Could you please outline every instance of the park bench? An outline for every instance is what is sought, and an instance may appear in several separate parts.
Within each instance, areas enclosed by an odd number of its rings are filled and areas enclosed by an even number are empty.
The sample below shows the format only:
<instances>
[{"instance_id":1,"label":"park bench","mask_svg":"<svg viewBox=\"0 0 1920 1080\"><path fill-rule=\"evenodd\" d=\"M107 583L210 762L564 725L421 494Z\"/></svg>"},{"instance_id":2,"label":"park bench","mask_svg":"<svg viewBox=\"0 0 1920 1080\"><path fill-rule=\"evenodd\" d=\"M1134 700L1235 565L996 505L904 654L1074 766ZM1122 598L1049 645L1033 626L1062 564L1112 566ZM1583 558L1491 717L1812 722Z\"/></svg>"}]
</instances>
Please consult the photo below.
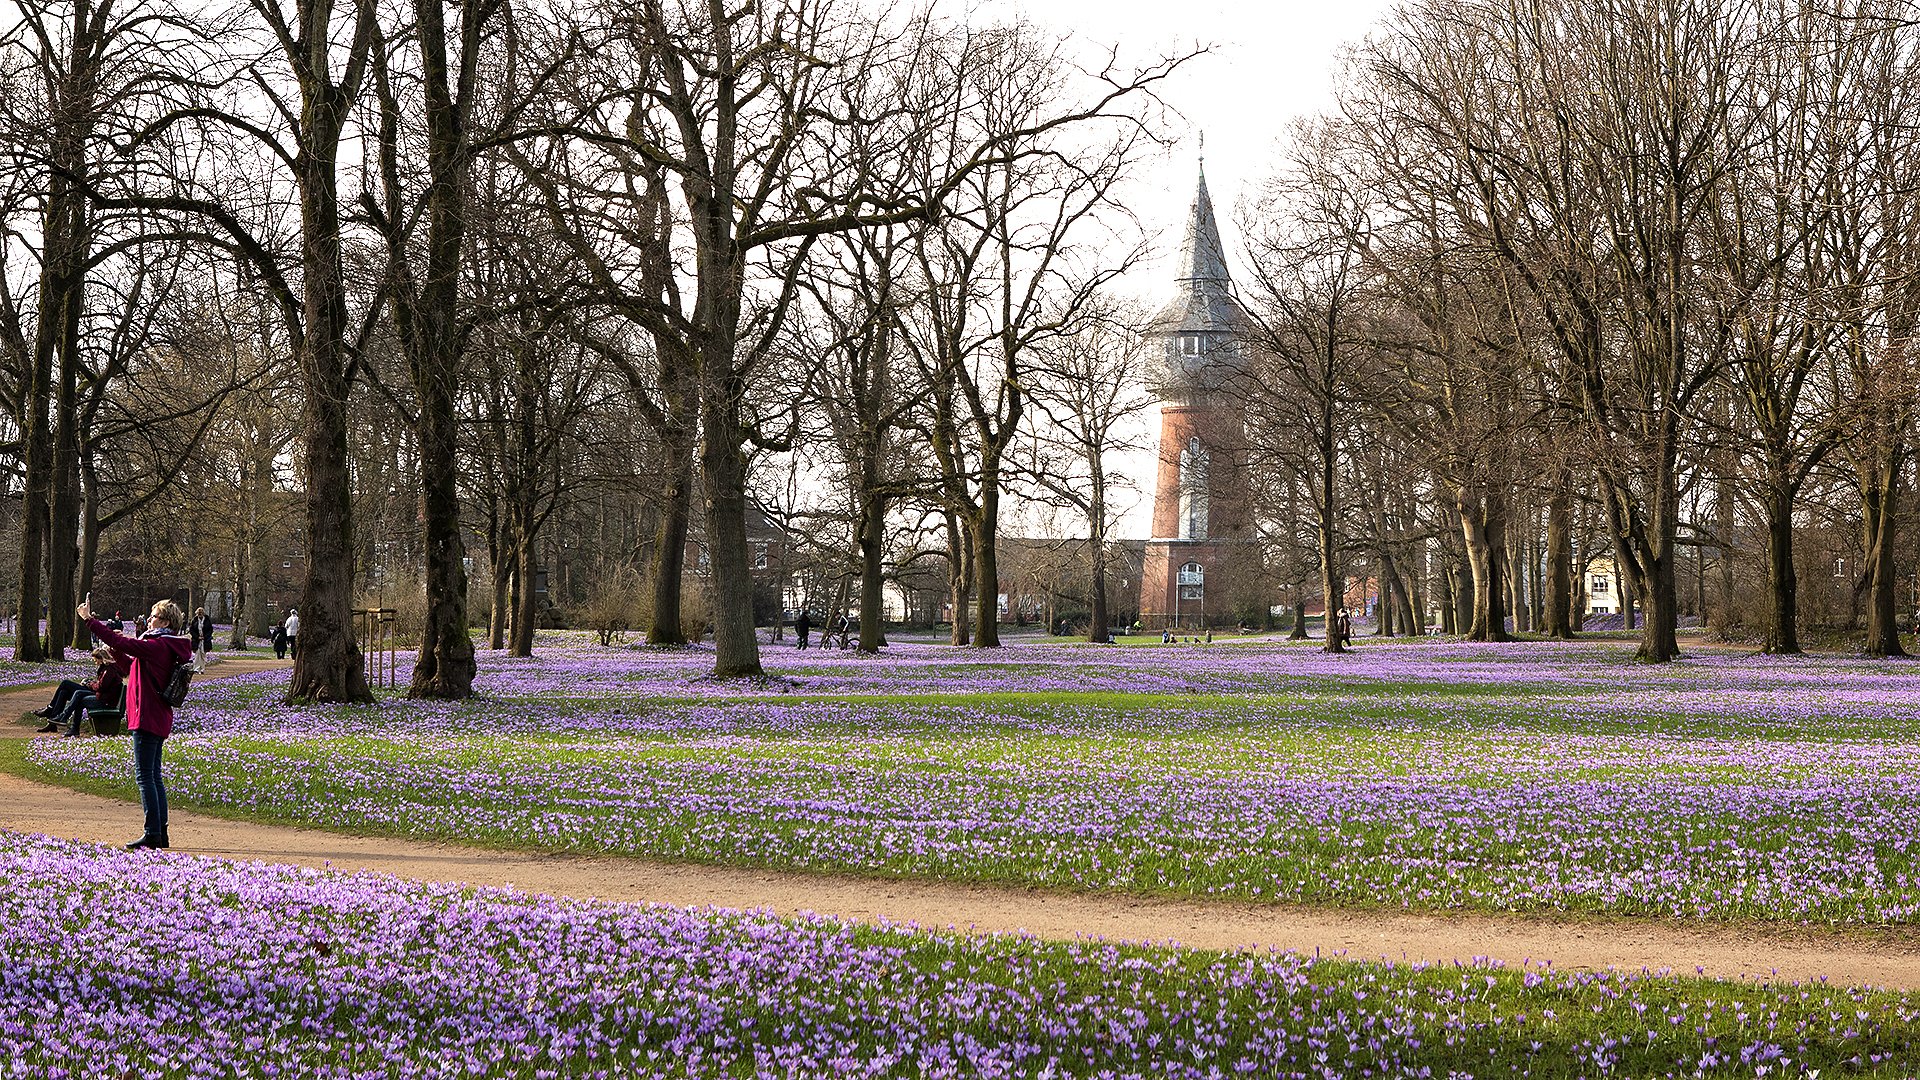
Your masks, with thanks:
<instances>
[{"instance_id":1,"label":"park bench","mask_svg":"<svg viewBox=\"0 0 1920 1080\"><path fill-rule=\"evenodd\" d=\"M92 725L95 734L104 736L124 734L126 723L124 709L118 706L109 708L92 708L87 710L88 719Z\"/></svg>"}]
</instances>

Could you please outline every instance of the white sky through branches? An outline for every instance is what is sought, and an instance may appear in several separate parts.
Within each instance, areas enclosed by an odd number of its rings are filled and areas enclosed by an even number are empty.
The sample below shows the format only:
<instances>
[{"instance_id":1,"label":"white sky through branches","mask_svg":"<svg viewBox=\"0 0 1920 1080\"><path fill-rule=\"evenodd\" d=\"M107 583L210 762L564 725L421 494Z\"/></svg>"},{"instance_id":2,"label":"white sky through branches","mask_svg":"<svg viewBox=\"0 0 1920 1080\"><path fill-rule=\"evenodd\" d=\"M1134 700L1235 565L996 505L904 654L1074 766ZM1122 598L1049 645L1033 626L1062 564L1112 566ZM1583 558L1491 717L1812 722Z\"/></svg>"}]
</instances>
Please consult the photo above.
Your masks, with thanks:
<instances>
[{"instance_id":1,"label":"white sky through branches","mask_svg":"<svg viewBox=\"0 0 1920 1080\"><path fill-rule=\"evenodd\" d=\"M1154 309L1171 296L1174 263L1194 189L1201 132L1205 133L1206 172L1235 277L1242 277L1237 216L1241 198L1251 196L1277 165L1278 141L1295 117L1312 114L1330 105L1332 81L1345 45L1362 39L1391 8L1391 0L1347 0L1335 3L1184 0L983 0L973 9L982 20L1017 16L1070 37L1091 56L1116 46L1121 64L1141 64L1203 46L1212 51L1190 61L1159 86L1159 96L1180 115L1169 119L1185 136L1165 157L1148 162L1124 198L1143 226L1158 233L1155 258L1128 276L1124 289ZM1119 536L1139 539L1150 533L1151 453L1114 462L1140 489L1126 496L1137 501L1121 522ZM1146 418L1157 435L1157 409Z\"/></svg>"}]
</instances>

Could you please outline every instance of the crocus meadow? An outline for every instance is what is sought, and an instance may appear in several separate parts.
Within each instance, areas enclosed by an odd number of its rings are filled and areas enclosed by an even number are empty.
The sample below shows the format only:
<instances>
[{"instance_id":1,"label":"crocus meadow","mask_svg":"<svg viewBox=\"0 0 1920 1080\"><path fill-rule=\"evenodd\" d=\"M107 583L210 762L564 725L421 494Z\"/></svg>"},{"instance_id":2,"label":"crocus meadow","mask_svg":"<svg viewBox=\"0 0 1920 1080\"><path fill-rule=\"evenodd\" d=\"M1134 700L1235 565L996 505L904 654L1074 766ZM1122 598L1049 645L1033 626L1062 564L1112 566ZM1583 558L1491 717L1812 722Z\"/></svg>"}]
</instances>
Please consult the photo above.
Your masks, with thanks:
<instances>
[{"instance_id":1,"label":"crocus meadow","mask_svg":"<svg viewBox=\"0 0 1920 1080\"><path fill-rule=\"evenodd\" d=\"M483 654L479 699L454 705L387 698L375 707L289 709L277 703L277 673L210 682L184 710L166 765L174 800L335 827L550 849L606 851L699 861L1171 894L1434 909L1549 910L1872 925L1911 922L1920 908L1920 673L1898 662L1710 654L1657 669L1631 664L1621 644L1374 644L1343 658L1288 644L1137 647L1014 646L983 655L936 646L894 646L878 659L840 651L769 650L770 679L748 684L707 678L710 653L545 643L533 660ZM53 775L130 788L124 748L108 740L38 743L31 760Z\"/></svg>"},{"instance_id":2,"label":"crocus meadow","mask_svg":"<svg viewBox=\"0 0 1920 1080\"><path fill-rule=\"evenodd\" d=\"M1920 1003L1911 995L1815 984L1722 983L1642 973L1381 965L1260 952L1231 953L927 933L905 926L859 927L823 918L598 903L148 852L134 854L0 833L0 1074L17 1078L301 1078L1030 1077L1900 1076L1920 1063Z\"/></svg>"}]
</instances>

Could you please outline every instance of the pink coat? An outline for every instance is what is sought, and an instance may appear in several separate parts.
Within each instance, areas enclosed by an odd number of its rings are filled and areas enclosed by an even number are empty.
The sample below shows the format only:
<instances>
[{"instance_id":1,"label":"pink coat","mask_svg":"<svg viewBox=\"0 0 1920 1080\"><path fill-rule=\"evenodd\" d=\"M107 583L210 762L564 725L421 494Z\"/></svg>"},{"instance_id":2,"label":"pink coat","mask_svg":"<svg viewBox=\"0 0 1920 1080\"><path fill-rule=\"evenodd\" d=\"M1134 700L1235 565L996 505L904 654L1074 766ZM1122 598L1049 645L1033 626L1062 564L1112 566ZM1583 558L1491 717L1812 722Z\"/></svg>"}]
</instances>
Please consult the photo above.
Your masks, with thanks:
<instances>
[{"instance_id":1,"label":"pink coat","mask_svg":"<svg viewBox=\"0 0 1920 1080\"><path fill-rule=\"evenodd\" d=\"M172 707L164 697L164 691L176 665L191 661L192 645L186 636L171 633L157 634L136 638L117 631L98 619L89 619L86 624L93 634L111 649L117 661L130 664L124 702L128 729L163 738L171 734L174 719Z\"/></svg>"}]
</instances>

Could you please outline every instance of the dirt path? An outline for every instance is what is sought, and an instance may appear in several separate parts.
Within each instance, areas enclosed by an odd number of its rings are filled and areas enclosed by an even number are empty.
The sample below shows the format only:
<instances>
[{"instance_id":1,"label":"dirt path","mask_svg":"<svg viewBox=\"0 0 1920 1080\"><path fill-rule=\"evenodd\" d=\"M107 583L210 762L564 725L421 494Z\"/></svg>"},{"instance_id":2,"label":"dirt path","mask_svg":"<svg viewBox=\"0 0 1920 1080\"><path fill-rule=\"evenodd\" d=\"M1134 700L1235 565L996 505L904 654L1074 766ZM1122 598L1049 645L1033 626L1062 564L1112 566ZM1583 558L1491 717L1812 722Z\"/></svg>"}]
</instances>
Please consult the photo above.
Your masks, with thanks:
<instances>
[{"instance_id":1,"label":"dirt path","mask_svg":"<svg viewBox=\"0 0 1920 1080\"><path fill-rule=\"evenodd\" d=\"M1100 937L1221 948L1252 946L1431 963L1488 956L1510 963L1549 961L1561 968L1666 969L1725 977L1812 979L1920 990L1920 935L1843 934L1789 927L1701 928L1649 919L1568 919L1520 916L1375 914L1228 902L1202 903L933 883L888 881L662 863L642 859L537 855L235 822L175 809L169 828L178 851L221 858L381 871L411 878L515 887L544 893L679 905L817 912L869 922L883 920L983 932L1027 932L1046 938ZM120 843L138 832L138 806L0 774L0 828L96 842ZM0 737L25 737L28 729L7 721L46 702L45 690L0 692ZM247 656L213 666L206 678L287 666L286 662Z\"/></svg>"}]
</instances>

